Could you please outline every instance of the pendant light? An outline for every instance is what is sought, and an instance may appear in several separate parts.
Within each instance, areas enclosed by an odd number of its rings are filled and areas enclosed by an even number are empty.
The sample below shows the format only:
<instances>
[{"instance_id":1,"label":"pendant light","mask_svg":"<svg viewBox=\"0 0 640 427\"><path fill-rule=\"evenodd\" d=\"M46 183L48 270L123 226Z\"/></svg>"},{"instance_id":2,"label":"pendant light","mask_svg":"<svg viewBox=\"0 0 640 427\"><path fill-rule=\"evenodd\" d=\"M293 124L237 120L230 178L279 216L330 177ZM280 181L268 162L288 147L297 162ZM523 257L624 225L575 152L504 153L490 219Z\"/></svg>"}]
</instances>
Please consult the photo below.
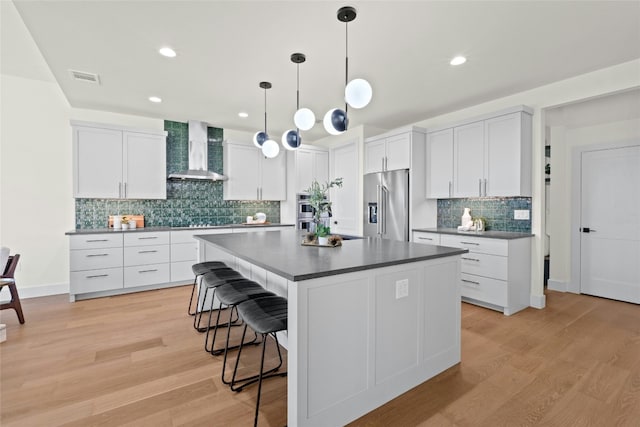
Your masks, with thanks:
<instances>
[{"instance_id":1,"label":"pendant light","mask_svg":"<svg viewBox=\"0 0 640 427\"><path fill-rule=\"evenodd\" d=\"M268 158L272 158L276 157L279 153L279 145L274 141L270 139L267 133L267 122L266 91L272 87L272 84L269 82L260 82L259 87L264 89L264 103L265 107L264 120L264 131L257 131L253 138L253 142L256 147L261 148L263 155Z\"/></svg>"},{"instance_id":2,"label":"pendant light","mask_svg":"<svg viewBox=\"0 0 640 427\"><path fill-rule=\"evenodd\" d=\"M368 105L372 98L372 88L367 80L359 78L355 79L350 82L348 80L348 23L356 19L357 14L356 9L350 6L346 6L339 9L337 13L337 19L345 24L345 106L344 110L337 108L328 111L325 115L323 120L323 124L328 133L334 135L338 135L348 129L348 118L347 116L348 106L358 109L363 108Z\"/></svg>"},{"instance_id":3,"label":"pendant light","mask_svg":"<svg viewBox=\"0 0 640 427\"><path fill-rule=\"evenodd\" d=\"M301 53L295 53L291 55L291 61L297 65L297 85L296 108L296 112L294 116L294 122L297 128L288 130L282 135L282 145L289 150L295 150L300 147L301 144L300 129L305 130L311 129L315 123L315 116L311 110L307 108L300 109L299 104L299 64L306 61L306 56Z\"/></svg>"}]
</instances>

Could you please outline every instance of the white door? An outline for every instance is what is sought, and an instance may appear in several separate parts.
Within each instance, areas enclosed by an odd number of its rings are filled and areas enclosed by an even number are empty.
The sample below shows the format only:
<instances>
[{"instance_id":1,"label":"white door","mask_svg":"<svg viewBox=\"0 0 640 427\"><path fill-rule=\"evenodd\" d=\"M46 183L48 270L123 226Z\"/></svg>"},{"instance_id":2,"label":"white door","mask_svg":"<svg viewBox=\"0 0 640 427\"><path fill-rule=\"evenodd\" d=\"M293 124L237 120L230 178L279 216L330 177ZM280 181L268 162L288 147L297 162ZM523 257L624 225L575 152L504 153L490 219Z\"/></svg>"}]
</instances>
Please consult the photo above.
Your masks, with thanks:
<instances>
[{"instance_id":1,"label":"white door","mask_svg":"<svg viewBox=\"0 0 640 427\"><path fill-rule=\"evenodd\" d=\"M337 178L343 178L343 184L342 188L335 188L330 191L330 198L332 202L332 211L333 215L330 225L332 233L361 235L360 228L361 218L359 212L360 201L358 195L358 190L361 186L359 174L357 145L355 141L331 150L331 166L333 173L329 180Z\"/></svg>"},{"instance_id":2,"label":"white door","mask_svg":"<svg viewBox=\"0 0 640 427\"><path fill-rule=\"evenodd\" d=\"M636 303L640 303L640 145L622 148L608 149L582 152L581 162L581 253L580 284L582 293Z\"/></svg>"}]
</instances>

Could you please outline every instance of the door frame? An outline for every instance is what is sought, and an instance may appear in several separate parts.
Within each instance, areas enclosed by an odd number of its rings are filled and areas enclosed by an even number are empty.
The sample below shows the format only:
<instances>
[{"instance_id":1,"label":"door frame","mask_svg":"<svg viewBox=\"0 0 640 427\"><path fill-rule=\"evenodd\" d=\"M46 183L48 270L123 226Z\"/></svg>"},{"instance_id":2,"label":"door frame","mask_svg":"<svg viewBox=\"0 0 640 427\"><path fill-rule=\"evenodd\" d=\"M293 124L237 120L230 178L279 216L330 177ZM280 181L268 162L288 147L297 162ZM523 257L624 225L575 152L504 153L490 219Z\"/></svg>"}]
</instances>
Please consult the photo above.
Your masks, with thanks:
<instances>
[{"instance_id":1,"label":"door frame","mask_svg":"<svg viewBox=\"0 0 640 427\"><path fill-rule=\"evenodd\" d=\"M635 139L612 142L573 147L571 154L571 223L571 278L567 287L567 291L578 294L581 294L581 233L578 226L581 225L581 188L582 166L581 159L584 152L631 147L640 145L640 140Z\"/></svg>"}]
</instances>

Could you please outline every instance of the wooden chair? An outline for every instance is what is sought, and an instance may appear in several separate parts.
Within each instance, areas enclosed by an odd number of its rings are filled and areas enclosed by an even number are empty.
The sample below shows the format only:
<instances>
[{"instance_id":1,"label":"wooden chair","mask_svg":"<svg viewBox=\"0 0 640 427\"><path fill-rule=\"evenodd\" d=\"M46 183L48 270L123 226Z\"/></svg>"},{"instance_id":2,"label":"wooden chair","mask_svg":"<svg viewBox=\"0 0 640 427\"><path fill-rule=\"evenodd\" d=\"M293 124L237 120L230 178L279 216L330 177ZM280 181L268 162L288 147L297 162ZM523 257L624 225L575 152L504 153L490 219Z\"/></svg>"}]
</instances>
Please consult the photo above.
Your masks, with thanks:
<instances>
[{"instance_id":1,"label":"wooden chair","mask_svg":"<svg viewBox=\"0 0 640 427\"><path fill-rule=\"evenodd\" d=\"M20 324L24 324L25 322L20 300L15 282L14 274L20 257L21 255L17 254L9 257L4 273L0 277L0 289L7 285L11 295L11 301L0 305L0 310L10 308L14 309L18 317Z\"/></svg>"}]
</instances>

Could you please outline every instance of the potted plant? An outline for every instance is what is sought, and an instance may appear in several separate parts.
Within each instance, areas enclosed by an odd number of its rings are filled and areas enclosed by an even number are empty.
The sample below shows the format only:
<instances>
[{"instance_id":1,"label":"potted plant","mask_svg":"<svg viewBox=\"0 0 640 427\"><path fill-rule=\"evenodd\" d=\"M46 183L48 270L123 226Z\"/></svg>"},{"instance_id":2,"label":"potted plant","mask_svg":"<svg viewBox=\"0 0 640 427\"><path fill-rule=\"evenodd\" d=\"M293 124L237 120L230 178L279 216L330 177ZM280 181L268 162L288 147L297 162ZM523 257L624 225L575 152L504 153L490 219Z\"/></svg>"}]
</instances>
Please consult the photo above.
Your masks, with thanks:
<instances>
[{"instance_id":1,"label":"potted plant","mask_svg":"<svg viewBox=\"0 0 640 427\"><path fill-rule=\"evenodd\" d=\"M316 230L316 235L318 240L318 244L321 245L327 245L330 233L330 226L326 226L322 224L318 224Z\"/></svg>"},{"instance_id":2,"label":"potted plant","mask_svg":"<svg viewBox=\"0 0 640 427\"><path fill-rule=\"evenodd\" d=\"M341 178L337 178L332 181L321 184L316 180L313 181L311 185L306 191L309 195L309 203L313 209L313 222L315 226L315 234L319 239L322 237L326 239L330 234L330 229L329 225L322 224L321 219L322 214L327 213L331 216L331 203L327 197L328 190L334 187L341 188L343 179ZM327 244L326 240L323 244ZM322 244L319 240L319 244Z\"/></svg>"}]
</instances>

